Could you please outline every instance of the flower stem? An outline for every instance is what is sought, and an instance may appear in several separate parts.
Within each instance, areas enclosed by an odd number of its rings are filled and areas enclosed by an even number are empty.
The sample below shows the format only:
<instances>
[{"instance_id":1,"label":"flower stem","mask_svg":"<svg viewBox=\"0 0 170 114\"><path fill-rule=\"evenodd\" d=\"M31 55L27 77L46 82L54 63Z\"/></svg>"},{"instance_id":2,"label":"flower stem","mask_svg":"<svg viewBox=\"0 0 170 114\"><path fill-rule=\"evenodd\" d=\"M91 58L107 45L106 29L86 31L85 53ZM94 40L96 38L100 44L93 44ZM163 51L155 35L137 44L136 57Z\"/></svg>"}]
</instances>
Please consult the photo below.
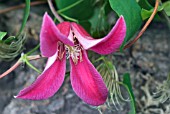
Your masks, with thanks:
<instances>
[{"instance_id":1,"label":"flower stem","mask_svg":"<svg viewBox=\"0 0 170 114\"><path fill-rule=\"evenodd\" d=\"M60 14L61 16L68 20L78 23L78 20L75 19L67 16L61 13Z\"/></svg>"},{"instance_id":2,"label":"flower stem","mask_svg":"<svg viewBox=\"0 0 170 114\"><path fill-rule=\"evenodd\" d=\"M60 23L64 21L58 14L55 9L52 3L52 0L48 0L48 4L53 14Z\"/></svg>"},{"instance_id":3,"label":"flower stem","mask_svg":"<svg viewBox=\"0 0 170 114\"><path fill-rule=\"evenodd\" d=\"M76 2L62 9L57 11L58 13L59 14L72 8L84 1L85 0L80 0Z\"/></svg>"},{"instance_id":4,"label":"flower stem","mask_svg":"<svg viewBox=\"0 0 170 114\"><path fill-rule=\"evenodd\" d=\"M10 73L18 67L22 62L22 56L14 65L2 74L0 75L0 79L4 77ZM44 56L38 55L34 55L32 56L27 56L27 60L36 60L41 58Z\"/></svg>"},{"instance_id":5,"label":"flower stem","mask_svg":"<svg viewBox=\"0 0 170 114\"><path fill-rule=\"evenodd\" d=\"M0 75L0 79L4 77L14 70L21 64L21 60L19 59L12 67L2 74Z\"/></svg>"},{"instance_id":6,"label":"flower stem","mask_svg":"<svg viewBox=\"0 0 170 114\"><path fill-rule=\"evenodd\" d=\"M30 63L27 59L26 57L25 59L25 63L31 68L40 74L41 74L41 71L39 70Z\"/></svg>"},{"instance_id":7,"label":"flower stem","mask_svg":"<svg viewBox=\"0 0 170 114\"><path fill-rule=\"evenodd\" d=\"M125 45L124 49L126 49L130 47L140 38L147 28L153 19L157 12L157 11L159 4L159 0L156 0L154 10L152 14L141 30L137 36L135 37L137 38L135 38L127 44Z\"/></svg>"},{"instance_id":8,"label":"flower stem","mask_svg":"<svg viewBox=\"0 0 170 114\"><path fill-rule=\"evenodd\" d=\"M37 45L37 46L32 49L32 50L25 54L29 56L30 55L37 50L40 46L40 44Z\"/></svg>"}]
</instances>

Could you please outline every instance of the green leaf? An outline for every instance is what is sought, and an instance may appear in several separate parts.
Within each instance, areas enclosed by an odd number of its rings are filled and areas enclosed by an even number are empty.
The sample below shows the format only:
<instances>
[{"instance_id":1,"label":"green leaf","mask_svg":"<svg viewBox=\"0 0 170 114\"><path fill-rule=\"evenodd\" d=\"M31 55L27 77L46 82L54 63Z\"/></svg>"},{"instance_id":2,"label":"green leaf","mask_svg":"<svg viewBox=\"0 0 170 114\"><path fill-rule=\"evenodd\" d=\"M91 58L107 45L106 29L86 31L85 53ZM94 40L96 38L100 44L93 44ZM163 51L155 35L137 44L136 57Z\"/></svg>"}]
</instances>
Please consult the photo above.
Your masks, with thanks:
<instances>
[{"instance_id":1,"label":"green leaf","mask_svg":"<svg viewBox=\"0 0 170 114\"><path fill-rule=\"evenodd\" d=\"M26 24L27 20L29 16L30 10L30 0L25 0L26 5L24 11L23 19L22 24L20 28L20 30L17 36L20 34L21 34L21 33L23 30Z\"/></svg>"},{"instance_id":2,"label":"green leaf","mask_svg":"<svg viewBox=\"0 0 170 114\"><path fill-rule=\"evenodd\" d=\"M91 23L89 21L85 20L81 21L79 21L79 24L82 25L85 30L89 33L90 33L91 25Z\"/></svg>"},{"instance_id":3,"label":"green leaf","mask_svg":"<svg viewBox=\"0 0 170 114\"><path fill-rule=\"evenodd\" d=\"M150 11L145 9L142 9L141 13L142 19L143 20L144 20L150 17L152 13L151 9Z\"/></svg>"},{"instance_id":4,"label":"green leaf","mask_svg":"<svg viewBox=\"0 0 170 114\"><path fill-rule=\"evenodd\" d=\"M61 13L69 17L80 20L85 20L89 18L93 15L93 8L91 0L55 0L57 6L59 10L59 14ZM62 9L67 9L63 11L62 10ZM79 4L76 4L77 3Z\"/></svg>"},{"instance_id":5,"label":"green leaf","mask_svg":"<svg viewBox=\"0 0 170 114\"><path fill-rule=\"evenodd\" d=\"M143 20L144 20L150 17L154 10L154 8L153 8L149 10L143 9L142 8L141 15ZM157 11L159 12L163 10L163 6L159 6ZM156 14L155 17L157 19L159 19L159 15Z\"/></svg>"},{"instance_id":6,"label":"green leaf","mask_svg":"<svg viewBox=\"0 0 170 114\"><path fill-rule=\"evenodd\" d=\"M129 73L125 73L123 76L123 83L127 86L130 93L129 93L131 98L130 105L131 105L131 109L128 114L136 114L135 102L135 98L133 92L131 83L130 78L130 74Z\"/></svg>"},{"instance_id":7,"label":"green leaf","mask_svg":"<svg viewBox=\"0 0 170 114\"><path fill-rule=\"evenodd\" d=\"M94 14L89 20L91 24L91 29L90 34L91 32L92 36L96 38L103 37L107 34L110 26L109 25L107 21L106 12L105 14L105 9L100 7L96 7L94 11Z\"/></svg>"},{"instance_id":8,"label":"green leaf","mask_svg":"<svg viewBox=\"0 0 170 114\"><path fill-rule=\"evenodd\" d=\"M151 6L150 3L146 0L141 0L137 3L141 6L141 8L147 9L145 10L149 10L153 8L152 4Z\"/></svg>"},{"instance_id":9,"label":"green leaf","mask_svg":"<svg viewBox=\"0 0 170 114\"><path fill-rule=\"evenodd\" d=\"M126 42L129 41L138 30L140 27L142 23L141 13L141 9L139 5L137 4L136 0L109 0L111 8L120 16L121 15L123 15L125 19L127 28L126 36L122 45L121 48L122 49Z\"/></svg>"},{"instance_id":10,"label":"green leaf","mask_svg":"<svg viewBox=\"0 0 170 114\"><path fill-rule=\"evenodd\" d=\"M4 40L2 39L6 36L7 32L1 32L0 30L0 40Z\"/></svg>"},{"instance_id":11,"label":"green leaf","mask_svg":"<svg viewBox=\"0 0 170 114\"><path fill-rule=\"evenodd\" d=\"M168 2L164 2L163 5L165 11L168 16L170 16L170 1L166 1Z\"/></svg>"}]
</instances>

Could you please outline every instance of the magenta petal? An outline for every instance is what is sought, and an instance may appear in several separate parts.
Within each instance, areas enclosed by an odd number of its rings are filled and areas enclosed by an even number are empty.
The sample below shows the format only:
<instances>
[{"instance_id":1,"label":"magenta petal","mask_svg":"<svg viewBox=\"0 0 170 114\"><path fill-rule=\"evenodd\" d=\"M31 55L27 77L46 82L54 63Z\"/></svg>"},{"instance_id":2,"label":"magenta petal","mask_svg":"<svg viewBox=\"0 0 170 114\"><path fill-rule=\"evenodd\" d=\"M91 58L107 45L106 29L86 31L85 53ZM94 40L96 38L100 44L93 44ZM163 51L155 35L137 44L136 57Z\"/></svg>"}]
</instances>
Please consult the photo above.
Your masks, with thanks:
<instances>
[{"instance_id":1,"label":"magenta petal","mask_svg":"<svg viewBox=\"0 0 170 114\"><path fill-rule=\"evenodd\" d=\"M57 45L58 41L60 41L64 43L69 45L73 45L73 41L71 41L67 38L69 34L68 34L70 31L70 23L67 22L67 23L60 23L65 25L67 24L67 26L63 26L62 30L60 31L59 29L61 28L57 28L55 24L48 14L46 12L43 18L43 21L40 34L40 48L42 55L47 56L45 57L49 57L53 55L54 55L57 49ZM65 30L67 32L62 32Z\"/></svg>"},{"instance_id":2,"label":"magenta petal","mask_svg":"<svg viewBox=\"0 0 170 114\"><path fill-rule=\"evenodd\" d=\"M81 44L85 50L89 49L96 52L100 54L109 54L116 51L119 48L123 41L126 35L126 24L124 19L122 15L118 20L115 25L112 29L108 35L103 38L99 39L94 39L88 35L88 33L79 25L75 23L72 23L72 28L77 37L78 40Z\"/></svg>"},{"instance_id":3,"label":"magenta petal","mask_svg":"<svg viewBox=\"0 0 170 114\"><path fill-rule=\"evenodd\" d=\"M60 59L54 61L54 57L57 56L55 55L52 57L48 59L47 65L44 71L37 79L32 85L20 91L16 98L26 99L35 100L39 100L46 99L54 95L58 90L61 86L64 80L64 78L66 67L66 61L65 56L62 60L58 60Z\"/></svg>"},{"instance_id":4,"label":"magenta petal","mask_svg":"<svg viewBox=\"0 0 170 114\"><path fill-rule=\"evenodd\" d=\"M71 27L70 22L63 22L58 24L57 23L57 27L60 32L66 36L68 36L70 32L70 25Z\"/></svg>"},{"instance_id":5,"label":"magenta petal","mask_svg":"<svg viewBox=\"0 0 170 114\"><path fill-rule=\"evenodd\" d=\"M70 76L71 78L71 82L73 89L78 96L85 102L88 104L95 106L97 106L105 103L106 99L107 99L108 91L101 76L89 60L88 60L86 52L84 51L82 56L82 60L81 62L79 61L76 65L70 58L71 68L71 72Z\"/></svg>"}]
</instances>

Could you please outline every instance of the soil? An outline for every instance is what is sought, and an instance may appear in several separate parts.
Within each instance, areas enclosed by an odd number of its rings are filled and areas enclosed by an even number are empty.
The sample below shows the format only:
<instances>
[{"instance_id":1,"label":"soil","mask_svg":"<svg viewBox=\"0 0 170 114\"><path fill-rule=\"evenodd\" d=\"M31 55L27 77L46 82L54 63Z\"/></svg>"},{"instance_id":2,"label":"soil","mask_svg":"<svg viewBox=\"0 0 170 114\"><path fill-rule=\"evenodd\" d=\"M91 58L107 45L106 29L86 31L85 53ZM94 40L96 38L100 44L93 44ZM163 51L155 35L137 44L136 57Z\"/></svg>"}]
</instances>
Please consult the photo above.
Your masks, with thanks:
<instances>
[{"instance_id":1,"label":"soil","mask_svg":"<svg viewBox=\"0 0 170 114\"><path fill-rule=\"evenodd\" d=\"M164 23L157 22L153 22L138 42L129 49L126 50L122 53L117 53L113 54L114 58L115 58L113 62L115 65L121 79L123 73L129 72L131 76L131 80L135 97L136 98L137 114L170 114L170 109L169 100L164 103L153 100L153 94L158 86L162 84L166 79L170 70L170 32L167 27ZM53 97L46 100L40 101L35 101L15 99L13 96L17 94L20 90L29 85L35 80L38 75L35 71L30 68L26 66L21 66L4 78L0 80L0 114L99 114L98 110L94 107L88 105L78 98L74 92L71 87L69 78L67 78L61 88ZM41 25L43 13L49 10L47 5L32 7L29 19L25 30L27 34L27 40L24 52L28 51L37 45L39 41L39 33ZM19 29L22 19L22 9L13 11L0 15L0 30L9 32L11 34L15 34ZM129 107L125 105L130 103L128 101L122 105L124 109L120 110L116 110L113 106L114 111L108 111L103 105L102 110L104 114L127 114ZM0 73L2 73L12 66L16 61L16 60L9 62L4 61L0 60ZM43 71L45 65L46 59L39 59L31 62L34 66ZM7 7L0 4L0 9ZM39 54L39 51L35 52ZM38 9L42 9L41 11Z\"/></svg>"}]
</instances>

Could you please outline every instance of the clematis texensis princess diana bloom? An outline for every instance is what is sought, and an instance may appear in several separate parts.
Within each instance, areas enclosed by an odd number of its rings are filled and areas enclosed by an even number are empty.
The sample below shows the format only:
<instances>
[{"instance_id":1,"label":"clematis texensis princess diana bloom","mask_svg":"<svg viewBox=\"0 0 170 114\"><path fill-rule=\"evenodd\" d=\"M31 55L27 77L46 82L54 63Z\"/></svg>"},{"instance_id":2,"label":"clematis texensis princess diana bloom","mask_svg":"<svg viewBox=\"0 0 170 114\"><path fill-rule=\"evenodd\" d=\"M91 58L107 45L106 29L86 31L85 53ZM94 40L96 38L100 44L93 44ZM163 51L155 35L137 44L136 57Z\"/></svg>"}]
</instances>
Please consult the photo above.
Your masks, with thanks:
<instances>
[{"instance_id":1,"label":"clematis texensis princess diana bloom","mask_svg":"<svg viewBox=\"0 0 170 114\"><path fill-rule=\"evenodd\" d=\"M97 106L105 103L106 99L107 99L108 91L104 82L101 76L90 61L89 61L86 50L91 50L102 55L109 54L116 51L119 48L123 41L126 33L126 25L123 17L121 16L116 23L108 35L103 38L99 39L95 39L90 36L79 24L72 22L62 22L56 26L52 19L46 13L43 18L43 21L40 36L40 49L43 56L48 57L48 60L45 68L41 75L37 79L32 85L20 91L16 98L35 100L39 100L46 99L54 95L59 89L63 83L66 69L66 58L69 58L70 62L70 72L71 84L73 89L78 96L85 102L90 105Z\"/></svg>"}]
</instances>

